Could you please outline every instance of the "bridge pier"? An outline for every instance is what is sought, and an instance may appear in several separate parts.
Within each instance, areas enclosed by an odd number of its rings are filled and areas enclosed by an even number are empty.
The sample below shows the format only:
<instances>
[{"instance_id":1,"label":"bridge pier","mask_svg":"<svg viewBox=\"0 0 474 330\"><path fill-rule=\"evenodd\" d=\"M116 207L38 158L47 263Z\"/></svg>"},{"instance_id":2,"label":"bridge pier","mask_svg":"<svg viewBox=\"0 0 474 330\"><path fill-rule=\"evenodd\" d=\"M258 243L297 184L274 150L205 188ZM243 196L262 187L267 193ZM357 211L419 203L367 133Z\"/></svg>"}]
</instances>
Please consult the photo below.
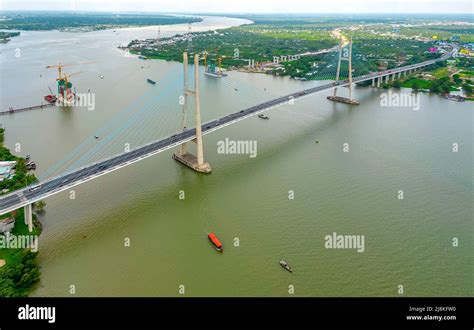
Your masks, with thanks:
<instances>
[{"instance_id":1,"label":"bridge pier","mask_svg":"<svg viewBox=\"0 0 474 330\"><path fill-rule=\"evenodd\" d=\"M380 88L381 86L381 82L382 78L380 77L378 77L377 80L377 88Z\"/></svg>"},{"instance_id":2,"label":"bridge pier","mask_svg":"<svg viewBox=\"0 0 474 330\"><path fill-rule=\"evenodd\" d=\"M398 79L402 78L401 77L401 72L398 72Z\"/></svg>"},{"instance_id":3,"label":"bridge pier","mask_svg":"<svg viewBox=\"0 0 474 330\"><path fill-rule=\"evenodd\" d=\"M187 73L188 57L186 51L183 54L183 65L185 77L184 82L184 93L183 118L183 131L187 130L186 125L187 95L193 94L195 98L195 112L196 138L192 141L196 143L196 156L188 152L187 153L186 143L183 143L180 147L178 151L173 154L173 159L189 167L198 172L205 173L210 173L212 170L209 163L205 162L204 163L202 130L200 106L199 79L199 55L195 54L194 58L195 78L194 92L189 90L187 84Z\"/></svg>"},{"instance_id":4,"label":"bridge pier","mask_svg":"<svg viewBox=\"0 0 474 330\"><path fill-rule=\"evenodd\" d=\"M31 204L24 206L24 221L27 226L28 224L28 229L30 233L33 231L33 219L32 204Z\"/></svg>"},{"instance_id":5,"label":"bridge pier","mask_svg":"<svg viewBox=\"0 0 474 330\"><path fill-rule=\"evenodd\" d=\"M385 76L385 83L388 83L389 79L389 75Z\"/></svg>"},{"instance_id":6,"label":"bridge pier","mask_svg":"<svg viewBox=\"0 0 474 330\"><path fill-rule=\"evenodd\" d=\"M375 87L375 78L372 78L372 80L371 87Z\"/></svg>"},{"instance_id":7,"label":"bridge pier","mask_svg":"<svg viewBox=\"0 0 474 330\"><path fill-rule=\"evenodd\" d=\"M392 83L395 79L395 74L392 74L391 77L391 78Z\"/></svg>"}]
</instances>

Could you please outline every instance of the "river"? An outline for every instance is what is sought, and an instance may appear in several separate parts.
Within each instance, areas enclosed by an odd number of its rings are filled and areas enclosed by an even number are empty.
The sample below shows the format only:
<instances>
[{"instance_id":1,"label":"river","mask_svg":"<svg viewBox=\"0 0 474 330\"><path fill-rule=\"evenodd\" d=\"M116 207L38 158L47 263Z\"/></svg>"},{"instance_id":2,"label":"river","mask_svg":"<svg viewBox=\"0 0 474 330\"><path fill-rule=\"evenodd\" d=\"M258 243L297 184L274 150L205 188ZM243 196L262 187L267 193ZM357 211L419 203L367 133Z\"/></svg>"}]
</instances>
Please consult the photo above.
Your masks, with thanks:
<instances>
[{"instance_id":1,"label":"river","mask_svg":"<svg viewBox=\"0 0 474 330\"><path fill-rule=\"evenodd\" d=\"M362 105L352 106L328 102L325 94L316 95L268 112L269 120L252 118L205 136L204 155L214 169L208 176L195 173L172 160L168 151L75 188L75 200L68 191L48 198L46 210L40 217L44 229L40 239L41 281L32 296L69 296L70 285L76 286L76 296L178 296L179 285L185 285L185 296L289 296L289 286L294 285L294 296L398 296L399 285L403 285L405 296L467 296L473 294L473 167L472 104L449 101L436 95L420 94L420 109L381 106L382 89L355 88L355 96ZM2 116L0 120L6 131L6 147L20 147L18 155L30 154L38 165L37 175L41 176L128 107L140 106L140 100L153 91L145 79L150 77L158 81L158 88L167 88L169 77L181 75L181 64L154 60L143 61L116 48L132 40L157 36L157 27L76 33L60 32L25 32L0 47L1 73L1 109L38 104L53 86L57 71L44 68L59 63L84 63L64 68L67 73L81 72L72 79L78 91L91 90L96 96L96 110L55 108ZM319 84L262 75L232 72L220 81L207 77L201 78L203 119L207 120L253 105L257 102ZM222 155L217 152L217 142L225 139L258 141L257 158L246 155ZM125 140L135 146L148 142L146 138L156 131L157 137L168 134L180 124L163 120L132 136L116 137L118 148ZM365 250L325 248L325 236L334 234L364 236ZM243 20L219 17L206 17L203 22L192 24L194 32L244 24ZM205 236L212 230L224 243L224 253L214 251ZM161 27L162 37L187 32L187 24ZM179 111L178 98L155 101L166 111ZM286 259L295 270L291 275L277 265L280 259ZM452 152L453 143L459 143L459 152ZM404 200L397 199L399 190L403 190ZM458 238L459 246L453 247L453 238ZM180 191L185 192L185 200L179 199ZM345 143L350 147L348 152L342 151Z\"/></svg>"}]
</instances>

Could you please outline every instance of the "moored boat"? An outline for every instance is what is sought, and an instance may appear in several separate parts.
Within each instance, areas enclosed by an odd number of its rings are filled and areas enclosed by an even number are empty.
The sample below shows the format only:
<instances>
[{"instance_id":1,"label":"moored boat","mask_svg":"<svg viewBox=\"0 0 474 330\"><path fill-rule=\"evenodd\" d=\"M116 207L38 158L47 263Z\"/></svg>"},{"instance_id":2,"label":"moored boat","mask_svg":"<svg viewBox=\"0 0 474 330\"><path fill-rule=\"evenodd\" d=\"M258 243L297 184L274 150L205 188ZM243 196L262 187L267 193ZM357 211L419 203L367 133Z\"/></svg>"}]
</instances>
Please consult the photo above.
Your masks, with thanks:
<instances>
[{"instance_id":1,"label":"moored boat","mask_svg":"<svg viewBox=\"0 0 474 330\"><path fill-rule=\"evenodd\" d=\"M55 95L51 94L44 96L44 98L47 102L52 104L56 102L57 98Z\"/></svg>"}]
</instances>

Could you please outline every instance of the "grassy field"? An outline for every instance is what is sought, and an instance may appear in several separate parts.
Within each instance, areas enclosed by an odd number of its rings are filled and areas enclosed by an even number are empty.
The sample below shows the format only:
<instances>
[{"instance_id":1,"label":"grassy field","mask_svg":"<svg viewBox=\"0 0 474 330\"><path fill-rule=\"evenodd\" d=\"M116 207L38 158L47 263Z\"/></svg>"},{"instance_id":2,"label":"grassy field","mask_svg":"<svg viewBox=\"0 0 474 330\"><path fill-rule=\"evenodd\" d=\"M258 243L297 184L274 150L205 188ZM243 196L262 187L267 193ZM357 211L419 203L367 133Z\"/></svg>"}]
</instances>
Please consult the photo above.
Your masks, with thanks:
<instances>
[{"instance_id":1,"label":"grassy field","mask_svg":"<svg viewBox=\"0 0 474 330\"><path fill-rule=\"evenodd\" d=\"M442 67L437 69L432 72L434 76L438 79L449 76L449 69L446 67Z\"/></svg>"},{"instance_id":2,"label":"grassy field","mask_svg":"<svg viewBox=\"0 0 474 330\"><path fill-rule=\"evenodd\" d=\"M420 89L429 89L431 86L431 81L412 77L402 83L402 87L407 88L413 88L413 86L417 84Z\"/></svg>"}]
</instances>

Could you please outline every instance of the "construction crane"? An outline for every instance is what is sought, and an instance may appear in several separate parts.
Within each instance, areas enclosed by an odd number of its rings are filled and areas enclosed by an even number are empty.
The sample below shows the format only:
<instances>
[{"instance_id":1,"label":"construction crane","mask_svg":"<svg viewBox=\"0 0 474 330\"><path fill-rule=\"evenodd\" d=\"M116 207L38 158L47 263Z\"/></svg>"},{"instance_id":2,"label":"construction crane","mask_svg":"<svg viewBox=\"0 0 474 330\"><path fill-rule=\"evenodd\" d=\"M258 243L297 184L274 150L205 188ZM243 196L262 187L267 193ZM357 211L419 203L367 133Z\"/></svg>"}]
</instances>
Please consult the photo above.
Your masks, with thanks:
<instances>
[{"instance_id":1,"label":"construction crane","mask_svg":"<svg viewBox=\"0 0 474 330\"><path fill-rule=\"evenodd\" d=\"M71 64L64 65L60 63L57 65L50 65L46 66L47 69L56 68L58 69L58 76L57 80L63 79L62 78L62 70L64 66L68 66Z\"/></svg>"},{"instance_id":2,"label":"construction crane","mask_svg":"<svg viewBox=\"0 0 474 330\"><path fill-rule=\"evenodd\" d=\"M62 97L63 101L68 102L70 101L69 93L72 86L72 83L70 83L69 78L70 78L77 75L81 73L82 72L77 72L69 75L65 74L60 78L57 78L58 84L58 95L59 93Z\"/></svg>"},{"instance_id":3,"label":"construction crane","mask_svg":"<svg viewBox=\"0 0 474 330\"><path fill-rule=\"evenodd\" d=\"M59 63L58 65L50 65L46 66L47 69L56 68L58 69L58 80L62 79L62 76L63 68L67 66L74 66L84 64L90 64L95 62L83 62L81 63L63 64Z\"/></svg>"}]
</instances>

